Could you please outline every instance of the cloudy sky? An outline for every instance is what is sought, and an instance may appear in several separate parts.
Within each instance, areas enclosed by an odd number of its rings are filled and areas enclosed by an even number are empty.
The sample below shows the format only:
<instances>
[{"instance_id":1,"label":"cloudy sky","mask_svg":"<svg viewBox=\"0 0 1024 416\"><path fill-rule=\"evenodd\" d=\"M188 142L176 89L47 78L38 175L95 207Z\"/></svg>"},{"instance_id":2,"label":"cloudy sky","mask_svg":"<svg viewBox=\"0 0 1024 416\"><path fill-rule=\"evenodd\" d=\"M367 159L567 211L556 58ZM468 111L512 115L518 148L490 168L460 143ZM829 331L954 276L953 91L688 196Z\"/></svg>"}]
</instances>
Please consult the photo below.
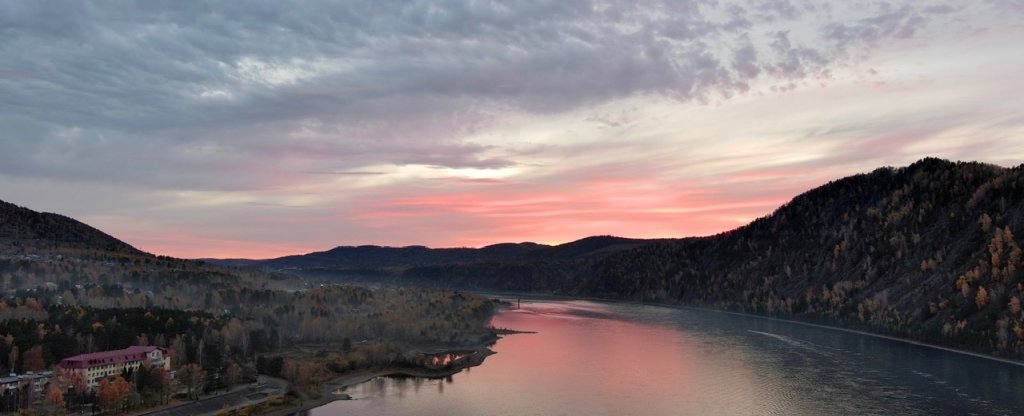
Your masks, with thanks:
<instances>
[{"instance_id":1,"label":"cloudy sky","mask_svg":"<svg viewBox=\"0 0 1024 416\"><path fill-rule=\"evenodd\" d=\"M1024 160L1024 0L928 1L717 0L635 1L542 0L506 1L368 1L336 2L154 2L4 1L0 12L0 200L78 218L150 252L185 257L270 257L354 244L476 246L507 241L558 243L598 234L645 237L706 235L734 228L771 211L795 195L833 179L887 165L900 166L928 156L1017 166Z\"/></svg>"}]
</instances>

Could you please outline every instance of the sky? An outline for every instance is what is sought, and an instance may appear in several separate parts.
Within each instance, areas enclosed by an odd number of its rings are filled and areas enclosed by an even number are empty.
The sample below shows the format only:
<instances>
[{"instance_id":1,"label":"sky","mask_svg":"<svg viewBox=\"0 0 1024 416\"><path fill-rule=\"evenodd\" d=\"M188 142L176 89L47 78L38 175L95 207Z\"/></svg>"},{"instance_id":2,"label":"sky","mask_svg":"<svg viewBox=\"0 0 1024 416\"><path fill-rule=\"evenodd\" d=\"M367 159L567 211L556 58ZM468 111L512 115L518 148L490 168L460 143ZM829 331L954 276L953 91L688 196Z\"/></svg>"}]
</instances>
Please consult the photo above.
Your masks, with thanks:
<instances>
[{"instance_id":1,"label":"sky","mask_svg":"<svg viewBox=\"0 0 1024 416\"><path fill-rule=\"evenodd\" d=\"M928 1L677 0L353 1L342 2L0 1L0 200L74 217L151 253L184 257L272 257L361 244L477 247L502 242L563 243L595 234L651 238L709 235L732 229L771 212L794 196L832 180L884 166L903 166L927 156L1018 166L1024 157L1024 0Z\"/></svg>"}]
</instances>

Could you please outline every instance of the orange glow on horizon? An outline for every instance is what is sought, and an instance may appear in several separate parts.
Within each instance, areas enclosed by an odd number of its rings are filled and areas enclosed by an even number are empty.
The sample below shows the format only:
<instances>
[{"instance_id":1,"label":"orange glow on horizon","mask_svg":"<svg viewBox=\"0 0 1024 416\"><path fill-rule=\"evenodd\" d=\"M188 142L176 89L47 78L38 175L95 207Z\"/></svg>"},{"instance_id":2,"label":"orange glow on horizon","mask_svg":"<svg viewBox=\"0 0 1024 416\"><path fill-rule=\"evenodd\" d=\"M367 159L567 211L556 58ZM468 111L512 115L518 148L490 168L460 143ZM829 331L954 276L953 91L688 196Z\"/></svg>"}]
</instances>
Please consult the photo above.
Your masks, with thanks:
<instances>
[{"instance_id":1,"label":"orange glow on horizon","mask_svg":"<svg viewBox=\"0 0 1024 416\"><path fill-rule=\"evenodd\" d=\"M620 179L612 181L595 181L564 191L512 184L490 185L484 192L467 189L376 199L340 212L325 210L303 217L290 217L287 223L295 232L269 241L224 234L221 230L169 228L161 225L118 223L109 231L142 250L156 254L185 258L238 258L263 259L328 250L337 246L379 245L396 247L422 245L434 248L461 247L480 247L501 243L534 242L555 245L597 235L610 235L637 239L678 238L713 235L740 227L759 217L769 214L789 199L768 195L733 195L692 186L675 190L654 186L639 180ZM345 224L359 224L361 232L338 232L336 237L323 231ZM252 221L264 226L284 219L255 217Z\"/></svg>"}]
</instances>

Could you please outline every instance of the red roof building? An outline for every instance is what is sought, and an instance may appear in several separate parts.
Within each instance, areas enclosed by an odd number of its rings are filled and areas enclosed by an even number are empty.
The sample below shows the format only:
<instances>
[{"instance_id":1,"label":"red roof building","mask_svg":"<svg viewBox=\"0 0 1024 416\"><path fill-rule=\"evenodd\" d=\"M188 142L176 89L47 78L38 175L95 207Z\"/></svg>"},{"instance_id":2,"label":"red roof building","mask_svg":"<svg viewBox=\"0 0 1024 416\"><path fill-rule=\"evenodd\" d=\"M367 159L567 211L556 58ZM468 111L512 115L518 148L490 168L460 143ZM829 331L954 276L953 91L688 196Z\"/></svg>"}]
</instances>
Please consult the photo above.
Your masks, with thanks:
<instances>
[{"instance_id":1,"label":"red roof building","mask_svg":"<svg viewBox=\"0 0 1024 416\"><path fill-rule=\"evenodd\" d=\"M131 372L137 369L144 363L157 367L163 367L169 371L171 362L168 349L152 346L134 346L124 349L84 354L63 359L59 364L60 368L81 373L90 387L97 387L101 378L118 375L126 371Z\"/></svg>"}]
</instances>

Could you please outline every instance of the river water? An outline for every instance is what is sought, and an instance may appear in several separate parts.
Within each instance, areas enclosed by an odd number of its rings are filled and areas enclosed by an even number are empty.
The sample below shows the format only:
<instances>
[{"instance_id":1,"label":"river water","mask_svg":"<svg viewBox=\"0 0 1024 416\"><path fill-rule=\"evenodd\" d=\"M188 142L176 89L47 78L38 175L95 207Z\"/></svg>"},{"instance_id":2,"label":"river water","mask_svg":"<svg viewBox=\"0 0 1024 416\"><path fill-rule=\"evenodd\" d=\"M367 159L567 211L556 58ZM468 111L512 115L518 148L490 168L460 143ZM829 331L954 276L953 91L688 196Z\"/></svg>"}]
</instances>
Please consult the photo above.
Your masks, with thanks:
<instances>
[{"instance_id":1,"label":"river water","mask_svg":"<svg viewBox=\"0 0 1024 416\"><path fill-rule=\"evenodd\" d=\"M315 416L352 415L782 415L956 415L1020 414L1024 407L1024 367L865 335L760 318L707 311L615 303L537 300L522 303L521 309L504 311L494 318L494 326L538 333L506 335L492 348L497 352L481 365L440 380L379 378L348 389L355 400L335 402L309 412Z\"/></svg>"}]
</instances>

